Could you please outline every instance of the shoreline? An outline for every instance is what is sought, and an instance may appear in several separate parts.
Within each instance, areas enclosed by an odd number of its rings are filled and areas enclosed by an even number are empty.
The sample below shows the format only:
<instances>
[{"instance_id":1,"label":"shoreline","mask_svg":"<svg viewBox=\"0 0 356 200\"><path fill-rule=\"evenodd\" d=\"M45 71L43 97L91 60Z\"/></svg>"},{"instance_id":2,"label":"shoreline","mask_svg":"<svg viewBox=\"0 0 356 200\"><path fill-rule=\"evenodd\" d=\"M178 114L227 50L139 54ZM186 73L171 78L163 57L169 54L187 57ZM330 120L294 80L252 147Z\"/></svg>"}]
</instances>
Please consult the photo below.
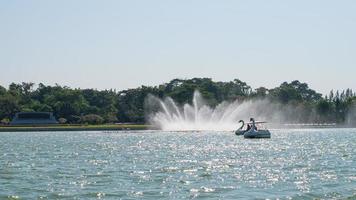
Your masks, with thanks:
<instances>
[{"instance_id":1,"label":"shoreline","mask_svg":"<svg viewBox=\"0 0 356 200\"><path fill-rule=\"evenodd\" d=\"M158 130L154 126L145 124L119 124L89 125L73 124L68 125L30 125L32 126L24 125L13 126L7 125L0 125L0 133L3 132L49 132L70 131L119 131L142 130ZM314 129L343 128L356 128L351 126L344 126L338 125L340 126L278 126L276 127L272 126L268 128L270 129Z\"/></svg>"},{"instance_id":2,"label":"shoreline","mask_svg":"<svg viewBox=\"0 0 356 200\"><path fill-rule=\"evenodd\" d=\"M135 130L151 130L155 128L150 125L140 124L109 124L107 125L33 125L29 126L25 125L21 126L0 126L0 132L27 132L48 131L114 131Z\"/></svg>"}]
</instances>

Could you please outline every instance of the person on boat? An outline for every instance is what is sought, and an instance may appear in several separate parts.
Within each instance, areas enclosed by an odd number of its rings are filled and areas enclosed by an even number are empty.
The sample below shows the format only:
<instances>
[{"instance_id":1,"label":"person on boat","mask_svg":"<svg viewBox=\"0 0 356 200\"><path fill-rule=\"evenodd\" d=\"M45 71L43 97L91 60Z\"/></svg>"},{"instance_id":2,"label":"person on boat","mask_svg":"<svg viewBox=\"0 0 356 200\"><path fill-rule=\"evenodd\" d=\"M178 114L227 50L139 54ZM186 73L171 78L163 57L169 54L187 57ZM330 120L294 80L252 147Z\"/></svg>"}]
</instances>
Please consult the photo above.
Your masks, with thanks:
<instances>
[{"instance_id":1,"label":"person on boat","mask_svg":"<svg viewBox=\"0 0 356 200\"><path fill-rule=\"evenodd\" d=\"M247 127L246 131L249 131L251 128L250 124L248 124Z\"/></svg>"},{"instance_id":2,"label":"person on boat","mask_svg":"<svg viewBox=\"0 0 356 200\"><path fill-rule=\"evenodd\" d=\"M254 118L250 118L250 122L252 122L252 128L257 131L257 127L256 127Z\"/></svg>"}]
</instances>

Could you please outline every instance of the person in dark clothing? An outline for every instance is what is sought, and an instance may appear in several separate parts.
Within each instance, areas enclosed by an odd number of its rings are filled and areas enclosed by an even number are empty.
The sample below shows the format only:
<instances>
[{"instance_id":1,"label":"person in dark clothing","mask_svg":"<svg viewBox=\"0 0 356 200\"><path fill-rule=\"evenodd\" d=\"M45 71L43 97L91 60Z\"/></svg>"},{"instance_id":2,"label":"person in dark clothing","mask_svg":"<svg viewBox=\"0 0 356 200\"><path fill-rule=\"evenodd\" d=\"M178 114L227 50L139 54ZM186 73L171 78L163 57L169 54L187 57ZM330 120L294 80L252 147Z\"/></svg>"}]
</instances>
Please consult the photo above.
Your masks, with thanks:
<instances>
[{"instance_id":1,"label":"person in dark clothing","mask_svg":"<svg viewBox=\"0 0 356 200\"><path fill-rule=\"evenodd\" d=\"M249 131L251 128L250 124L248 124L247 127L246 131Z\"/></svg>"}]
</instances>

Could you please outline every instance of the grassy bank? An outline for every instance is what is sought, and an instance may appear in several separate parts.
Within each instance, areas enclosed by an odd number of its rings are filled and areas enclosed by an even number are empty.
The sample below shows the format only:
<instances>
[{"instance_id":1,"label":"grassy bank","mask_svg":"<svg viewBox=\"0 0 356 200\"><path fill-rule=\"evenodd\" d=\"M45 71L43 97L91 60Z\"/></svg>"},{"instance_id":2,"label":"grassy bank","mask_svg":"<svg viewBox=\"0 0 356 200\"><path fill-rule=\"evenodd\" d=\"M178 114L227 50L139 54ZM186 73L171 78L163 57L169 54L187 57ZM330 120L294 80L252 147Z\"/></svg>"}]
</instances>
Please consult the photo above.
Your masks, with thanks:
<instances>
[{"instance_id":1,"label":"grassy bank","mask_svg":"<svg viewBox=\"0 0 356 200\"><path fill-rule=\"evenodd\" d=\"M137 124L115 124L93 125L77 125L69 124L67 125L47 125L25 126L0 126L0 132L21 132L42 131L106 131L125 130L145 130L154 128L149 125Z\"/></svg>"}]
</instances>

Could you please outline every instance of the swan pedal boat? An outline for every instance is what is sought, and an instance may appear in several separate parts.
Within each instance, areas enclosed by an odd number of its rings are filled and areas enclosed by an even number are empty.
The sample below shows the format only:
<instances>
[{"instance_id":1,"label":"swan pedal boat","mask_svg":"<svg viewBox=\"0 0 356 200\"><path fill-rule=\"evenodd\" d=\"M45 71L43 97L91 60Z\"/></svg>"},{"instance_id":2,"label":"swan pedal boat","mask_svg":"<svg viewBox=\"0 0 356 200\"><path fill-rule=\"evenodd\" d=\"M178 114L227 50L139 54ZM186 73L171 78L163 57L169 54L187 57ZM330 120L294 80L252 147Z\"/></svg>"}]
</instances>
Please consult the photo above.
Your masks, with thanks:
<instances>
[{"instance_id":1,"label":"swan pedal boat","mask_svg":"<svg viewBox=\"0 0 356 200\"><path fill-rule=\"evenodd\" d=\"M243 130L245 123L243 120L240 120L239 123L242 123L242 126L238 129L235 131L235 135L244 135L244 138L271 138L271 134L269 130L265 129L256 130L255 124L260 124L265 123L267 122L259 121L254 121L253 117L252 120L253 121L245 124L247 124L252 125L251 129L247 130Z\"/></svg>"}]
</instances>

